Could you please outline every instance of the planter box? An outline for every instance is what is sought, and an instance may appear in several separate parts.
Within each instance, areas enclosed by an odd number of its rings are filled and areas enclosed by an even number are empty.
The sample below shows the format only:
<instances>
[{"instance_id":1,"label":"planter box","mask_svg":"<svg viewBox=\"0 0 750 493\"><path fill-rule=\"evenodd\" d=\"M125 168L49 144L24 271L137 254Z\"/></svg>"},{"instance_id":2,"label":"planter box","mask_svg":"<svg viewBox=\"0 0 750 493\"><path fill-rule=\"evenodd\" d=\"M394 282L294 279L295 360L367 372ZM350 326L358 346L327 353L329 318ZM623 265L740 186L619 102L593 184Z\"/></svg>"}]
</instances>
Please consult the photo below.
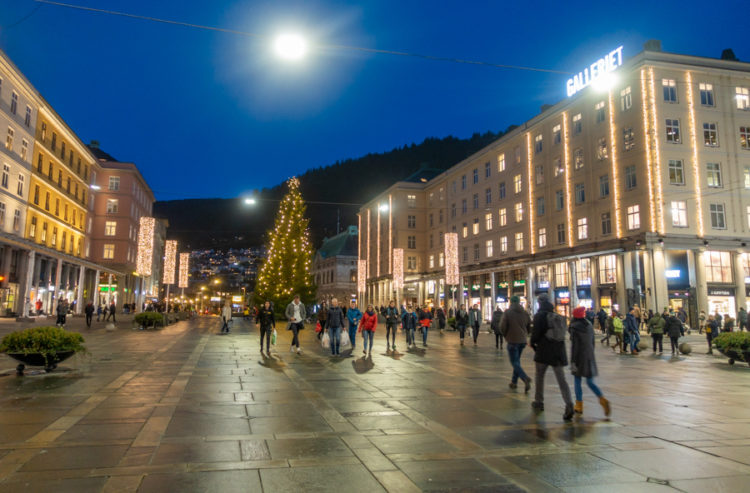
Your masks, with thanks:
<instances>
[{"instance_id":1,"label":"planter box","mask_svg":"<svg viewBox=\"0 0 750 493\"><path fill-rule=\"evenodd\" d=\"M724 350L717 348L720 352L729 358L728 364L733 365L735 361L741 361L750 364L750 351L744 351L742 352L730 349Z\"/></svg>"},{"instance_id":2,"label":"planter box","mask_svg":"<svg viewBox=\"0 0 750 493\"><path fill-rule=\"evenodd\" d=\"M46 372L50 372L56 368L57 364L67 359L75 354L75 351L59 352L54 355L48 355L46 359L42 353L31 353L27 354L19 353L7 353L7 355L16 360L22 362L17 366L16 370L19 375L22 375L26 365L33 366L43 366Z\"/></svg>"}]
</instances>

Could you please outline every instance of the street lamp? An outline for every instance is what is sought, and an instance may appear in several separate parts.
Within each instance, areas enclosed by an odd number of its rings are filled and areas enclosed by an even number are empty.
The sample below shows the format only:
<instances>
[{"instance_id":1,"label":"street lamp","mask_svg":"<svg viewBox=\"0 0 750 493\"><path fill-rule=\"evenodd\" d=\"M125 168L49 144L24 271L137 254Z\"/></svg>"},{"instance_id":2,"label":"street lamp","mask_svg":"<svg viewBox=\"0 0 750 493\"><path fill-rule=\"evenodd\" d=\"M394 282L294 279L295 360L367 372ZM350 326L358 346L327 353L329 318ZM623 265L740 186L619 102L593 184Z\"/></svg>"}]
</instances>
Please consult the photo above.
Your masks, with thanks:
<instances>
[{"instance_id":1,"label":"street lamp","mask_svg":"<svg viewBox=\"0 0 750 493\"><path fill-rule=\"evenodd\" d=\"M246 198L245 197L244 202L246 205L255 205L256 203L256 199L252 198Z\"/></svg>"},{"instance_id":2,"label":"street lamp","mask_svg":"<svg viewBox=\"0 0 750 493\"><path fill-rule=\"evenodd\" d=\"M295 61L301 59L306 55L308 48L306 40L298 34L286 33L278 36L274 42L274 50L279 57L291 61Z\"/></svg>"}]
</instances>

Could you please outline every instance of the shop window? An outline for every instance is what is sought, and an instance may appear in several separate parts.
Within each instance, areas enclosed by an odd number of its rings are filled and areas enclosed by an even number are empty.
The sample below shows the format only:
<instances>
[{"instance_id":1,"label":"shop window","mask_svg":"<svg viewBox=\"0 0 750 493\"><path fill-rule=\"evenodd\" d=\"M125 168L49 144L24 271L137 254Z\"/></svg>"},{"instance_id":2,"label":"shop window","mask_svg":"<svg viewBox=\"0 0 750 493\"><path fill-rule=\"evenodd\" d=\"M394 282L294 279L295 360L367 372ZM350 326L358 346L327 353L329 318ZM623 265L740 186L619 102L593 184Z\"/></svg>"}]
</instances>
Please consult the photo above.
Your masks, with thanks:
<instances>
[{"instance_id":1,"label":"shop window","mask_svg":"<svg viewBox=\"0 0 750 493\"><path fill-rule=\"evenodd\" d=\"M616 255L599 256L599 282L602 284L614 284L616 281Z\"/></svg>"},{"instance_id":2,"label":"shop window","mask_svg":"<svg viewBox=\"0 0 750 493\"><path fill-rule=\"evenodd\" d=\"M731 257L730 252L720 251L704 251L704 259L706 270L706 281L713 283L732 283L732 276Z\"/></svg>"}]
</instances>

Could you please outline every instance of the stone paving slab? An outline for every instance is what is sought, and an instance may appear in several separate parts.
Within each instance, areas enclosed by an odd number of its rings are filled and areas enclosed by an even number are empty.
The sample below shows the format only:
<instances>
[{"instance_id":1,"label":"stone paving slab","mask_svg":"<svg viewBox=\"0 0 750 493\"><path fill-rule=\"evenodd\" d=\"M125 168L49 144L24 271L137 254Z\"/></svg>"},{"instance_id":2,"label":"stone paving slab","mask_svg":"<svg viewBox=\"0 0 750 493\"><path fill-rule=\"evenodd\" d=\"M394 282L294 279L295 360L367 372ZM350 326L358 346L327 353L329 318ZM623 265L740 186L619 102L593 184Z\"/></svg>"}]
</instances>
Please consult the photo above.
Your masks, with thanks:
<instances>
[{"instance_id":1,"label":"stone paving slab","mask_svg":"<svg viewBox=\"0 0 750 493\"><path fill-rule=\"evenodd\" d=\"M260 354L256 326L239 319L230 335L219 336L217 319L209 317L178 323L158 331L132 330L132 322L123 318L111 332L101 322L88 329L74 316L67 327L84 333L91 354L66 361L57 372L14 376L15 362L0 355L0 491L71 491L80 492L325 491L342 486L346 491L585 492L745 491L750 483L750 369L743 365L728 366L724 358L695 354L688 357L622 356L597 346L598 383L614 406L611 420L604 417L596 399L584 388L584 415L571 423L562 422L563 405L550 374L545 383L545 412L536 415L529 406L533 396L506 388L511 372L506 353L495 349L493 337L482 332L478 346L459 347L456 333L430 332L430 348L407 351L399 333L399 352L386 351L380 331L372 358L331 356L317 345L313 331L302 331L303 354L288 353L289 332L279 330L279 343L271 357ZM533 368L532 351L526 350L522 361L528 372ZM0 323L0 336L18 326L4 321ZM687 337L699 350L704 345L702 336Z\"/></svg>"}]
</instances>

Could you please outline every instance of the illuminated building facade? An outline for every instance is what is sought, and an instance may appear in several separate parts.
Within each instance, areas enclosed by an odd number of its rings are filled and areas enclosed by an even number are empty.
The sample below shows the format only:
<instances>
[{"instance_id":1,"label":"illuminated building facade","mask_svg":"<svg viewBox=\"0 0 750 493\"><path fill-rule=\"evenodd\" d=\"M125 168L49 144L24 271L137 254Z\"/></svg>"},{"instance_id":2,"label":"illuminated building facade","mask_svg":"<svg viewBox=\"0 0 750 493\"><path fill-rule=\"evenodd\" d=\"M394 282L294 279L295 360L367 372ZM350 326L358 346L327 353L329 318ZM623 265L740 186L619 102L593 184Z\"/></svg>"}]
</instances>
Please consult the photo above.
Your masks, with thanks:
<instances>
[{"instance_id":1,"label":"illuminated building facade","mask_svg":"<svg viewBox=\"0 0 750 493\"><path fill-rule=\"evenodd\" d=\"M329 238L325 238L313 259L313 278L317 287L317 300L329 302L334 296L341 303L347 306L349 300L357 297L358 267L357 249L358 241L358 231L357 226L349 226L347 229L336 235Z\"/></svg>"},{"instance_id":2,"label":"illuminated building facade","mask_svg":"<svg viewBox=\"0 0 750 493\"><path fill-rule=\"evenodd\" d=\"M593 83L538 115L485 148L436 176L396 183L360 209L363 227L359 259L367 262L366 301L383 305L392 298L426 304L479 303L487 320L495 303L505 305L514 293L527 304L534 295L546 291L561 313L568 313L573 305L626 309L635 304L655 311L683 305L694 322L700 310L735 315L739 306L747 306L750 293L750 115L750 63L663 53L658 42L650 42L642 53L621 62L607 86ZM457 233L460 281L455 292L446 281L445 234ZM392 264L385 243L404 250L404 290L394 290Z\"/></svg>"}]
</instances>

